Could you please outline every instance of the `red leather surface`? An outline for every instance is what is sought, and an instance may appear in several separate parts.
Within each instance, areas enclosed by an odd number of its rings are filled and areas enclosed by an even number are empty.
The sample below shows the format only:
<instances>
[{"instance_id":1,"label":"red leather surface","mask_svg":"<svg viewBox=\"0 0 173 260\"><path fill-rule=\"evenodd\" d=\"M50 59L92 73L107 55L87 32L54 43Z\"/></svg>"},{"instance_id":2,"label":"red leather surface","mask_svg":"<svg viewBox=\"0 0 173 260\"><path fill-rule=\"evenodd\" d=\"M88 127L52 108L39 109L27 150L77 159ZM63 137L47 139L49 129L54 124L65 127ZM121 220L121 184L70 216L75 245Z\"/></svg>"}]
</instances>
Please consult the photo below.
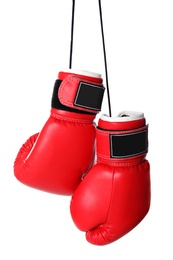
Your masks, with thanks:
<instances>
[{"instance_id":1,"label":"red leather surface","mask_svg":"<svg viewBox=\"0 0 173 260\"><path fill-rule=\"evenodd\" d=\"M103 80L101 77L97 77L82 75L83 74L72 73L61 71L58 73L58 79L63 80L69 76L69 75L73 77L83 78L84 79L91 82L95 83L102 84Z\"/></svg>"},{"instance_id":2,"label":"red leather surface","mask_svg":"<svg viewBox=\"0 0 173 260\"><path fill-rule=\"evenodd\" d=\"M48 192L63 195L71 195L80 183L82 176L88 172L94 163L95 157L95 125L94 120L97 112L92 114L83 114L65 111L53 108L51 110L50 116L40 132L40 133L32 136L24 143L18 153L14 163L14 174L17 179L24 184L37 189ZM73 74L60 72L61 79L66 80L66 78L70 78ZM75 92L66 91L66 97L70 97ZM67 87L76 91L76 86L70 81L72 85ZM91 78L80 75L80 78L89 80ZM100 78L95 80L101 83L102 79ZM94 80L92 77L92 83Z\"/></svg>"},{"instance_id":3,"label":"red leather surface","mask_svg":"<svg viewBox=\"0 0 173 260\"><path fill-rule=\"evenodd\" d=\"M96 138L97 144L97 163L92 168L77 188L72 197L70 208L72 218L76 226L81 230L86 232L86 238L88 242L97 245L105 245L113 242L120 238L136 227L146 215L150 207L150 167L149 163L145 158L145 154L127 159L118 159L110 158L107 153L107 147L100 137L101 130L97 130ZM101 149L102 156L99 156ZM110 125L111 130L111 123L106 122ZM105 149L105 155L104 152L104 147Z\"/></svg>"},{"instance_id":4,"label":"red leather surface","mask_svg":"<svg viewBox=\"0 0 173 260\"><path fill-rule=\"evenodd\" d=\"M52 109L51 114L41 131L39 135L31 136L21 148L16 158L14 165L14 173L17 179L28 186L52 193L66 195L71 195L81 181L81 176L89 170L93 164L95 155L94 156L95 146L95 126L93 123L94 115L83 115L75 113ZM29 158L27 157L30 152Z\"/></svg>"},{"instance_id":5,"label":"red leather surface","mask_svg":"<svg viewBox=\"0 0 173 260\"><path fill-rule=\"evenodd\" d=\"M111 122L111 125L110 122L102 120L103 119L99 119L99 123L98 123L100 128L107 130L114 130L119 131L119 130L123 131L124 130L128 130L142 127L144 126L146 121L145 118L141 118L141 119L129 121L119 122Z\"/></svg>"},{"instance_id":6,"label":"red leather surface","mask_svg":"<svg viewBox=\"0 0 173 260\"><path fill-rule=\"evenodd\" d=\"M73 196L71 203L71 214L74 222L79 229L86 232L86 238L90 243L98 245L105 245L113 242L129 232L137 225L138 225L148 212L150 205L150 186L149 163L144 160L141 164L132 166L120 167L111 166L99 163L97 163L87 175L78 187Z\"/></svg>"}]
</instances>

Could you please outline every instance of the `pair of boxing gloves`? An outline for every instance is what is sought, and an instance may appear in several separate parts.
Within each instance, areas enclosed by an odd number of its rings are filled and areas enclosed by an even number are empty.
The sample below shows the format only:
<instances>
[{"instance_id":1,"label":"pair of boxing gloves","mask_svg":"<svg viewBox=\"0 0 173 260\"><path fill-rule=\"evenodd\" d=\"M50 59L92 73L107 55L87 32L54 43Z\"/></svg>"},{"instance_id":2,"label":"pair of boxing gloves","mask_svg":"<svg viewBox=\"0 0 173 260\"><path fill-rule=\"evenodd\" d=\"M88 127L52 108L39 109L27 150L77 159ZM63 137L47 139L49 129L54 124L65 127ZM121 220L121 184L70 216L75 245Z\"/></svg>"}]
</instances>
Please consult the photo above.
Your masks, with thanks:
<instances>
[{"instance_id":1,"label":"pair of boxing gloves","mask_svg":"<svg viewBox=\"0 0 173 260\"><path fill-rule=\"evenodd\" d=\"M126 111L118 114L115 118L103 114L98 120L98 125L95 124L94 120L101 109L105 89L103 85L103 81L100 75L86 71L79 71L67 70L59 72L58 78L55 82L52 98L50 116L40 132L30 137L23 145L19 151L14 163L14 175L21 182L26 185L43 191L61 195L71 195L70 211L73 221L79 230L86 232L86 238L88 242L97 245L105 245L113 242L126 234L139 224L148 212L150 205L150 171L149 163L146 159L146 155L148 150L148 127L143 113Z\"/></svg>"}]
</instances>

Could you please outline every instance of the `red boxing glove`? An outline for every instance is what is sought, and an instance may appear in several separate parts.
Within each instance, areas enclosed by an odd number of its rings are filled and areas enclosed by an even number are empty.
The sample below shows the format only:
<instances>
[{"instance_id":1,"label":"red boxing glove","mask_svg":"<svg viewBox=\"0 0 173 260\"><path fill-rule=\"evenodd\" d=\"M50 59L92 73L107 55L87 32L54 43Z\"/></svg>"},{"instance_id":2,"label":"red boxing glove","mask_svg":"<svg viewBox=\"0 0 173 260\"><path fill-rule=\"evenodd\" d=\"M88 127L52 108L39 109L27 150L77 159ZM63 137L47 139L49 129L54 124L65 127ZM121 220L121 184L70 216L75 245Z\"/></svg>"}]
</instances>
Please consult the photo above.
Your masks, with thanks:
<instances>
[{"instance_id":1,"label":"red boxing glove","mask_svg":"<svg viewBox=\"0 0 173 260\"><path fill-rule=\"evenodd\" d=\"M75 224L81 231L85 231L87 241L96 245L105 245L113 242L125 235L135 227L145 216L149 210L150 204L150 169L149 162L145 159L148 149L148 130L143 113L133 112L126 111L119 114L115 119L104 115L99 120L96 132L97 162L92 168L79 185L75 191L72 197L70 208L72 218Z\"/></svg>"},{"instance_id":2,"label":"red boxing glove","mask_svg":"<svg viewBox=\"0 0 173 260\"><path fill-rule=\"evenodd\" d=\"M59 72L58 78L55 82L52 98L50 116L39 134L32 135L21 148L18 153L14 165L14 174L17 179L24 184L37 189L55 194L66 195L71 195L77 187L81 180L81 177L87 173L93 165L95 157L95 124L93 120L95 119L96 115L101 109L102 101L105 88L103 87L101 75L85 71L78 71L68 70Z\"/></svg>"}]
</instances>

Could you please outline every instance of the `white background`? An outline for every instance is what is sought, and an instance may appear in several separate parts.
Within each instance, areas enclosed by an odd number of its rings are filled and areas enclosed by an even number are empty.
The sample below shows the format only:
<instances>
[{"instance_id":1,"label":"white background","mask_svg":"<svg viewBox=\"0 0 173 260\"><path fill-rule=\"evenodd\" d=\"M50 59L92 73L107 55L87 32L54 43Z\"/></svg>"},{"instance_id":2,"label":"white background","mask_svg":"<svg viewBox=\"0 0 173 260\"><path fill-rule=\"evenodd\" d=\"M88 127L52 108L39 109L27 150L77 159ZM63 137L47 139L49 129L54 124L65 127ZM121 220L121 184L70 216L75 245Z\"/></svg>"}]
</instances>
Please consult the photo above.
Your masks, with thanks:
<instances>
[{"instance_id":1,"label":"white background","mask_svg":"<svg viewBox=\"0 0 173 260\"><path fill-rule=\"evenodd\" d=\"M160 259L173 260L172 246L173 222L173 174L172 170L173 144L172 136L173 98L172 92L173 86L173 4L172 0L102 0L103 16L109 80L112 108L112 113L114 117L120 110L130 110L143 111L149 125L149 152L147 157L151 165L151 171L152 193L151 208L147 216L135 229L125 236L112 244L100 247L89 244L85 239L85 234L77 229L72 222L69 211L70 197L57 196L32 189L18 182L13 175L13 163L19 149L28 137L34 133L40 131L43 125L49 116L52 91L58 71L64 68L68 68L69 58L71 11L71 0L32 0L28 1L16 0L0 0L0 136L0 259L37 260L71 259L105 259L128 260ZM105 74L97 0L76 0L73 65L73 69L82 69L101 73L105 81ZM105 92L102 113L108 114L107 97Z\"/></svg>"}]
</instances>

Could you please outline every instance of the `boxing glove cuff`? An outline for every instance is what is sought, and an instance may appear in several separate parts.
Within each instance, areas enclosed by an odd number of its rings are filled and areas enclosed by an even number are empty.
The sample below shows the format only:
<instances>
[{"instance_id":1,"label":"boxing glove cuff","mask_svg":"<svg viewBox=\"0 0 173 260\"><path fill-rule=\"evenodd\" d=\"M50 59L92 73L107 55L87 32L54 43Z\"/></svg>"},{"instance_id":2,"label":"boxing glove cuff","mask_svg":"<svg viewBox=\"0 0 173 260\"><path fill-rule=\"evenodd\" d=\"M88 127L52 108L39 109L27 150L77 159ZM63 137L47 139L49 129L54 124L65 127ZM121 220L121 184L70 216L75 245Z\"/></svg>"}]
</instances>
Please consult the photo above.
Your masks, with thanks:
<instances>
[{"instance_id":1,"label":"boxing glove cuff","mask_svg":"<svg viewBox=\"0 0 173 260\"><path fill-rule=\"evenodd\" d=\"M102 102L105 88L102 84L102 78L96 77L83 75L79 75L72 73L60 72L58 76L58 80L56 80L53 93L52 100L52 107L55 108L66 110L79 113L79 112L88 113L92 113L97 114L101 109ZM91 74L94 75L96 74Z\"/></svg>"},{"instance_id":2,"label":"boxing glove cuff","mask_svg":"<svg viewBox=\"0 0 173 260\"><path fill-rule=\"evenodd\" d=\"M101 85L92 84L91 82L73 76L67 78L61 83L58 94L59 99L62 104L72 108L74 108L85 111L92 112L96 112L101 110L101 107L104 90L104 87Z\"/></svg>"},{"instance_id":3,"label":"boxing glove cuff","mask_svg":"<svg viewBox=\"0 0 173 260\"><path fill-rule=\"evenodd\" d=\"M129 115L123 114L124 113L119 114L117 118L110 118L105 116L105 115L101 117L98 123L97 131L96 135L97 141L97 152L98 158L106 159L110 162L116 163L117 162L123 161L123 163L130 161L134 163L140 160L138 158L143 158L148 151L148 125L145 125L145 119L142 113L137 114L132 116L129 114L133 112L129 112L128 111Z\"/></svg>"}]
</instances>

